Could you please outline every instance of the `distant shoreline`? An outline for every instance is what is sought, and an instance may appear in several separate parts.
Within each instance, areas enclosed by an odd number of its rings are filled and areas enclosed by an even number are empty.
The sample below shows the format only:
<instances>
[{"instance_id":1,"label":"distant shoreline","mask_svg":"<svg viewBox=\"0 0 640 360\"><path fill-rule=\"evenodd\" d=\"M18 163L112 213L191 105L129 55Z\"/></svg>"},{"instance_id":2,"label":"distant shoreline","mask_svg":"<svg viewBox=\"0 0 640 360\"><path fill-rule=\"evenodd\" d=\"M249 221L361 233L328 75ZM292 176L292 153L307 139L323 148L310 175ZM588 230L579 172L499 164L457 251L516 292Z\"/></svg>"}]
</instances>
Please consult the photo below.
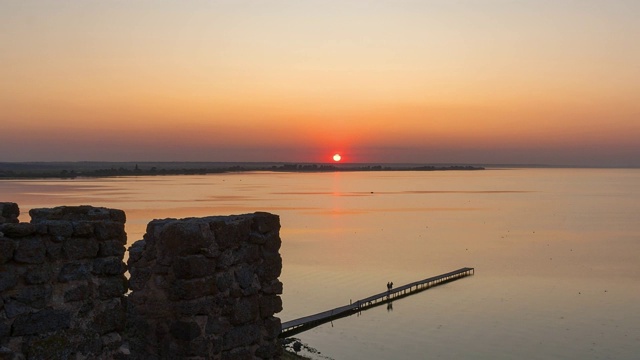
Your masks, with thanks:
<instances>
[{"instance_id":1,"label":"distant shoreline","mask_svg":"<svg viewBox=\"0 0 640 360\"><path fill-rule=\"evenodd\" d=\"M483 166L467 165L455 165L377 164L347 164L337 163L333 164L295 163L246 163L238 162L234 163L174 162L24 162L20 163L0 163L0 179L41 179L45 178L60 179L70 179L80 177L153 176L168 175L198 175L262 171L273 172L317 173L324 172L392 171L468 171L485 170Z\"/></svg>"}]
</instances>

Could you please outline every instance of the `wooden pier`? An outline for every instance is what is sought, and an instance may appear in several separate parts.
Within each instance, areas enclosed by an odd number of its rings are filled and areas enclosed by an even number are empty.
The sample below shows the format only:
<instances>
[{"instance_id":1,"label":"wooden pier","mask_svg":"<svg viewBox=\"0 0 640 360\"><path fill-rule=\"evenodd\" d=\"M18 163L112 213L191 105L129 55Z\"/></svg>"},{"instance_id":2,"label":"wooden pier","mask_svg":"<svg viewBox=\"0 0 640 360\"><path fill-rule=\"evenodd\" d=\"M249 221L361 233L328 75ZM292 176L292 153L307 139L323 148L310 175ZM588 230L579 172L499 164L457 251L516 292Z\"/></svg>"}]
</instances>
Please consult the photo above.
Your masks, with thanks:
<instances>
[{"instance_id":1,"label":"wooden pier","mask_svg":"<svg viewBox=\"0 0 640 360\"><path fill-rule=\"evenodd\" d=\"M474 274L474 268L465 267L457 270L411 283L362 299L347 305L282 323L280 337L285 338L294 335L335 319L347 316L367 309L376 306L423 291L429 288L459 279Z\"/></svg>"}]
</instances>

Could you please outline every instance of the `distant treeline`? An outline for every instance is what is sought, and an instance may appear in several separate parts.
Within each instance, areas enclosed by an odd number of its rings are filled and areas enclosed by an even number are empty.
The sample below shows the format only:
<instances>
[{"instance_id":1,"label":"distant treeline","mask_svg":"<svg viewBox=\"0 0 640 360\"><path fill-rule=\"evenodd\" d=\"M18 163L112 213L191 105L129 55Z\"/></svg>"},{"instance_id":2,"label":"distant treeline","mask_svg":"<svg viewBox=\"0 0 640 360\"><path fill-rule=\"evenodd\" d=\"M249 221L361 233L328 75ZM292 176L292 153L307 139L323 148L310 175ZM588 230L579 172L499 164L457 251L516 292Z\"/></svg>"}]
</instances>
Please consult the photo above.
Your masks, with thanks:
<instances>
[{"instance_id":1,"label":"distant treeline","mask_svg":"<svg viewBox=\"0 0 640 360\"><path fill-rule=\"evenodd\" d=\"M81 167L57 169L54 165L43 169L42 166L30 168L24 164L17 164L13 166L5 162L0 169L0 178L62 178L91 177L138 176L167 175L199 175L238 172L262 171L279 172L337 172L360 171L432 171L455 170L484 170L484 167L455 165L449 166L393 166L371 165L360 166L354 165L302 164L288 164L264 166L253 164L245 166L241 165L221 166L206 168L191 168L183 167L159 168L155 166L143 168L135 164L131 169L123 166L99 169L85 168Z\"/></svg>"}]
</instances>

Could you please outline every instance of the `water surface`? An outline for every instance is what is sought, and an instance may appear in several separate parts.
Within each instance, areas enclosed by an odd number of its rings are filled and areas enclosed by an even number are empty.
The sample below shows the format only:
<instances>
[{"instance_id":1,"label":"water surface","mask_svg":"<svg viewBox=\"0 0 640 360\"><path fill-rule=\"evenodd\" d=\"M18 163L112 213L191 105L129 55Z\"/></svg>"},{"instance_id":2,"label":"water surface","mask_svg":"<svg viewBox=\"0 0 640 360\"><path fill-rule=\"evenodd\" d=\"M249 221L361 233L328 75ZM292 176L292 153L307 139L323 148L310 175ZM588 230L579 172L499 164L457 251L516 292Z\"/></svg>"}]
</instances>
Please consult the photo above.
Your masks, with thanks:
<instances>
[{"instance_id":1,"label":"water surface","mask_svg":"<svg viewBox=\"0 0 640 360\"><path fill-rule=\"evenodd\" d=\"M86 204L124 209L127 214L127 231L130 243L142 237L147 223L156 218L236 214L265 210L281 216L284 295L284 310L279 315L283 321L336 307L384 290L387 280L399 285L467 266L476 268L476 275L393 302L392 310L383 306L312 329L297 336L326 356L337 359L414 359L418 358L529 359L636 359L640 348L640 170L524 169L506 170L425 172L257 173L60 180L0 180L0 200L18 202L26 222L30 208Z\"/></svg>"}]
</instances>

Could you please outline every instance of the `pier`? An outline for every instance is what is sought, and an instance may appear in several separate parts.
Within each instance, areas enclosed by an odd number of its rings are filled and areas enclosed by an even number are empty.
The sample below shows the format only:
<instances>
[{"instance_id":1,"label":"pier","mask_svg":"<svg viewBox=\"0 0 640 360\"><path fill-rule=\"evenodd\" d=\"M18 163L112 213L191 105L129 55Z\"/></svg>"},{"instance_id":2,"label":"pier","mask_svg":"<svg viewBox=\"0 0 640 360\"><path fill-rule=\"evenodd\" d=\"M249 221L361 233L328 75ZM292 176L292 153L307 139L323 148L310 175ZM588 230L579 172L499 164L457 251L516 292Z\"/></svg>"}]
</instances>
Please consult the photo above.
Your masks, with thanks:
<instances>
[{"instance_id":1,"label":"pier","mask_svg":"<svg viewBox=\"0 0 640 360\"><path fill-rule=\"evenodd\" d=\"M474 274L474 268L466 267L443 274L407 284L357 301L347 305L282 323L280 337L285 338L299 333L335 319L351 315L367 309L376 306L429 289L429 288L447 283Z\"/></svg>"}]
</instances>

